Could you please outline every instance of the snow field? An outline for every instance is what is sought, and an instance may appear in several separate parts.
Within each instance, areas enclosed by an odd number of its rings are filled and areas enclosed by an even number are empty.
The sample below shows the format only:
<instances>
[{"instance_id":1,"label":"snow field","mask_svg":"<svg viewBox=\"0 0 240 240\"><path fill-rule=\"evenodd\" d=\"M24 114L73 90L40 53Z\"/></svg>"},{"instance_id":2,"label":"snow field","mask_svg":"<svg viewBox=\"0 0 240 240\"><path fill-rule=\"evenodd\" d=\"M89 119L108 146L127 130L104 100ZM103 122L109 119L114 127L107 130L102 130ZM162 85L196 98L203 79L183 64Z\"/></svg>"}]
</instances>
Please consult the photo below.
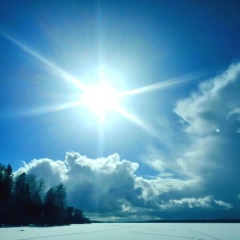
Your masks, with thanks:
<instances>
[{"instance_id":1,"label":"snow field","mask_svg":"<svg viewBox=\"0 0 240 240\"><path fill-rule=\"evenodd\" d=\"M35 239L44 240L83 240L87 239L114 240L179 240L183 239L200 240L240 240L240 224L223 224L193 223L195 224L187 223L104 223L98 224L75 225L59 227L24 227L0 228L0 240L31 240Z\"/></svg>"}]
</instances>

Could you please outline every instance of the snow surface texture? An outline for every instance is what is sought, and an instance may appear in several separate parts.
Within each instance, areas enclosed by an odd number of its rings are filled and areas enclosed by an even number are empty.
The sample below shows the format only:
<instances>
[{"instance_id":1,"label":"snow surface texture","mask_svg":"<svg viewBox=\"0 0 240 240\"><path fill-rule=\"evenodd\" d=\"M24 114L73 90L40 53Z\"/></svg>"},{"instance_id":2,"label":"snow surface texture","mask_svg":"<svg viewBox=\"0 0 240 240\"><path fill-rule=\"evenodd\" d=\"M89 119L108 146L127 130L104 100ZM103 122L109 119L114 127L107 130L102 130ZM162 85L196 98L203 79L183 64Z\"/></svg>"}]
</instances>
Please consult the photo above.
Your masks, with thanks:
<instances>
[{"instance_id":1,"label":"snow surface texture","mask_svg":"<svg viewBox=\"0 0 240 240\"><path fill-rule=\"evenodd\" d=\"M168 240L184 239L199 240L240 240L240 224L211 224L203 223L205 224L173 223L120 223L122 224L110 223L106 224L101 224L74 225L61 227L24 227L0 228L0 240L28 240L35 239L54 240L52 239L61 240L79 240L83 239L118 240Z\"/></svg>"}]
</instances>

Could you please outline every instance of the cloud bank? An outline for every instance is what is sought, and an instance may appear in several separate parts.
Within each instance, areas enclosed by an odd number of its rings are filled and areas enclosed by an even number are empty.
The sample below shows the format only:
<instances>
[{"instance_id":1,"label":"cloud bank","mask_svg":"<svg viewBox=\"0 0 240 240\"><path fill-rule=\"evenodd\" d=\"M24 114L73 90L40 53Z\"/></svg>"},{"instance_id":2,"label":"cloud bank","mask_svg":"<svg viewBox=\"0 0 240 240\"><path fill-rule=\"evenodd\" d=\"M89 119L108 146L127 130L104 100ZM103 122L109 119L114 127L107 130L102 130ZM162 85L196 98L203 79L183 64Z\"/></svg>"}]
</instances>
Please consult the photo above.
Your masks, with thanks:
<instances>
[{"instance_id":1,"label":"cloud bank","mask_svg":"<svg viewBox=\"0 0 240 240\"><path fill-rule=\"evenodd\" d=\"M64 161L55 161L51 159L43 159L33 160L17 171L18 173L23 172L36 175L40 178L45 178L47 187L53 186L62 181L67 188L68 200L68 204L82 208L91 217L112 220L123 219L140 219L161 218L161 214L169 211L184 210L189 211L192 207L215 209L215 208L224 209L232 208L230 204L216 200L212 197L206 197L202 199L173 199L163 200L162 195L173 192L190 189L197 183L191 180L165 179L160 178L148 179L137 176L135 173L139 166L137 162L131 162L127 160L121 160L118 154L111 155L106 158L91 159L74 152L67 152Z\"/></svg>"}]
</instances>

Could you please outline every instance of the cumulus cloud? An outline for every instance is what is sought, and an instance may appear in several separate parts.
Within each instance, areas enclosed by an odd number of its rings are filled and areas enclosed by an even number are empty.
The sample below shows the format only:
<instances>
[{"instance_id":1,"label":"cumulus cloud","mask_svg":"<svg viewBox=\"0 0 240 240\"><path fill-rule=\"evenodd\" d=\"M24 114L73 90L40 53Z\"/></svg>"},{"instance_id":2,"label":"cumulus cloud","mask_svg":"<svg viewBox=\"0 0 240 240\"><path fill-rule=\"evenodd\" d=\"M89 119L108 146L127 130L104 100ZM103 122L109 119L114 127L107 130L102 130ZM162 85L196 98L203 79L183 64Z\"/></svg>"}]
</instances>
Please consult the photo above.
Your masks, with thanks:
<instances>
[{"instance_id":1,"label":"cumulus cloud","mask_svg":"<svg viewBox=\"0 0 240 240\"><path fill-rule=\"evenodd\" d=\"M121 214L127 211L131 212L132 207L140 207L144 205L144 200L142 197L142 188L137 186L135 183L135 177L134 173L139 166L138 163L125 160L121 160L118 154L111 155L106 158L91 159L74 152L67 152L64 162L60 160L56 161L49 159L44 159L34 160L27 164L25 163L23 167L19 169L17 174L23 171L27 173L36 175L40 178L44 178L48 187L56 185L59 182L63 182L67 189L69 204L82 208L87 212L92 213L106 214L111 213L111 215L117 214Z\"/></svg>"},{"instance_id":2,"label":"cumulus cloud","mask_svg":"<svg viewBox=\"0 0 240 240\"><path fill-rule=\"evenodd\" d=\"M59 161L54 161L50 159L45 158L43 159L35 159L30 162L27 165L24 161L24 166L19 169L18 170L15 174L16 175L20 174L23 172L30 174L36 175L39 178L46 180L46 187L48 188L52 186L54 186L65 180L66 176L67 168L66 170L66 165L63 161L57 160Z\"/></svg>"},{"instance_id":3,"label":"cumulus cloud","mask_svg":"<svg viewBox=\"0 0 240 240\"><path fill-rule=\"evenodd\" d=\"M180 200L172 200L164 201L162 196L179 191L187 191L195 186L197 182L194 180L183 180L170 178L166 179L159 177L152 179L147 179L136 175L136 172L139 167L138 163L127 160L122 160L118 154L111 155L105 158L91 159L74 152L67 152L64 160L59 160L55 161L50 159L45 159L33 160L18 170L17 174L23 172L36 175L40 178L44 178L48 188L62 182L66 186L68 197L68 204L73 206L82 208L88 214L94 218L117 219L125 218L138 219L148 219L154 217L161 218L161 213L182 207L180 203L182 200L182 206L187 201L195 207L197 207L198 203L190 203L190 199ZM214 208L221 206L221 201L216 201L212 199L207 203ZM194 201L203 202L205 201L200 199Z\"/></svg>"}]
</instances>

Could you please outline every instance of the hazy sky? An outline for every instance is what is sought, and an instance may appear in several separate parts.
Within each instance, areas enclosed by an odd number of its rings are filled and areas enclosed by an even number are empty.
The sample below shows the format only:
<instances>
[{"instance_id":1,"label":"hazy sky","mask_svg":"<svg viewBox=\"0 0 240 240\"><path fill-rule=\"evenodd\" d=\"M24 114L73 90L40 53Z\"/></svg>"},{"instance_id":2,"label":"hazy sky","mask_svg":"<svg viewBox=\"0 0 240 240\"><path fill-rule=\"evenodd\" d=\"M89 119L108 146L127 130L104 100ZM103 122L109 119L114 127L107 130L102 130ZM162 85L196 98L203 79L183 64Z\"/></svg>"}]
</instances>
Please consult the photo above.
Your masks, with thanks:
<instances>
[{"instance_id":1,"label":"hazy sky","mask_svg":"<svg viewBox=\"0 0 240 240\"><path fill-rule=\"evenodd\" d=\"M239 1L193 1L189 0L163 1L143 0L113 1L70 1L8 1L1 2L0 16L0 162L4 164L10 163L15 171L32 173L47 179L47 186L52 186L62 181L67 188L69 204L79 207L95 218L121 219L126 218L137 219L160 218L166 219L193 218L239 218L240 214L240 149L240 30Z\"/></svg>"}]
</instances>

